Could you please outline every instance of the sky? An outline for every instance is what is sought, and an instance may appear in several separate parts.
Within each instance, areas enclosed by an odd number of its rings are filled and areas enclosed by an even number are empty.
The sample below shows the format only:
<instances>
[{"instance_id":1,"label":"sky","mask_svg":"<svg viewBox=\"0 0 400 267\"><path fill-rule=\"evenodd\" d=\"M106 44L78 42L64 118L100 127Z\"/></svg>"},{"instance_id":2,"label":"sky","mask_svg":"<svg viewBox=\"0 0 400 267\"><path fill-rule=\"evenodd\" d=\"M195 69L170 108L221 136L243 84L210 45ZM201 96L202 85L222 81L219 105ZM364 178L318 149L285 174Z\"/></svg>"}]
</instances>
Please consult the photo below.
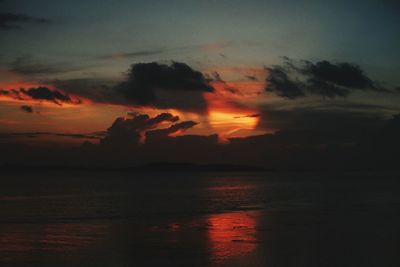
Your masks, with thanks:
<instances>
[{"instance_id":1,"label":"sky","mask_svg":"<svg viewBox=\"0 0 400 267\"><path fill-rule=\"evenodd\" d=\"M396 1L227 1L223 0L185 1L99 1L1 0L0 6L0 144L4 146L21 147L21 151L15 153L13 160L5 156L2 162L13 162L28 149L34 158L37 150L50 148L71 149L89 145L107 150L131 147L144 150L148 161L162 161L169 157L159 152L166 145L177 148L176 160L185 159L186 139L214 140L209 151L234 149L235 142L250 143L261 138L262 150L275 151L263 143L278 144L276 140L266 142L267 138L285 140L278 153L283 155L283 147L310 144L306 139L312 139L316 147L358 145L384 128L384 124L397 123L393 116L400 113L400 15L400 4ZM235 155L228 162L269 165L261 151L248 162ZM204 151L191 161L202 162L210 156ZM235 152L251 150L247 145L239 144ZM262 157L262 161L253 160Z\"/></svg>"}]
</instances>

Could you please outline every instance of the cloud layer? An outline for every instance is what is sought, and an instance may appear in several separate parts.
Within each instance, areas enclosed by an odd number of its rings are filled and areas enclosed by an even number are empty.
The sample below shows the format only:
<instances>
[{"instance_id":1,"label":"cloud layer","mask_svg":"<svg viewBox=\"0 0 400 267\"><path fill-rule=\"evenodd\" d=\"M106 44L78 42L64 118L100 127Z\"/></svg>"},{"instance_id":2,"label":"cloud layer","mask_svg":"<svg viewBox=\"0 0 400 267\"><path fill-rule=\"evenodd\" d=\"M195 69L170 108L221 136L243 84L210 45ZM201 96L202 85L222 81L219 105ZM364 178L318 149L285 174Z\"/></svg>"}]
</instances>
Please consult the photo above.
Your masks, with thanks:
<instances>
[{"instance_id":1,"label":"cloud layer","mask_svg":"<svg viewBox=\"0 0 400 267\"><path fill-rule=\"evenodd\" d=\"M202 73L193 69L185 63L173 62L169 65L155 62L149 63L138 63L131 66L126 75L125 81L119 82L97 79L81 79L61 80L49 81L56 87L72 94L86 98L98 103L108 103L127 106L144 107L151 107L163 109L176 109L180 110L200 113L205 112L207 106L203 94L214 92L214 89Z\"/></svg>"},{"instance_id":2,"label":"cloud layer","mask_svg":"<svg viewBox=\"0 0 400 267\"><path fill-rule=\"evenodd\" d=\"M328 98L345 97L357 90L381 92L389 92L376 82L371 80L361 68L357 65L345 62L337 63L333 63L325 60L314 63L310 61L303 61L297 62L285 57L285 64L265 68L269 73L267 80L266 91L270 92L289 99L294 99L311 95L317 95Z\"/></svg>"}]
</instances>

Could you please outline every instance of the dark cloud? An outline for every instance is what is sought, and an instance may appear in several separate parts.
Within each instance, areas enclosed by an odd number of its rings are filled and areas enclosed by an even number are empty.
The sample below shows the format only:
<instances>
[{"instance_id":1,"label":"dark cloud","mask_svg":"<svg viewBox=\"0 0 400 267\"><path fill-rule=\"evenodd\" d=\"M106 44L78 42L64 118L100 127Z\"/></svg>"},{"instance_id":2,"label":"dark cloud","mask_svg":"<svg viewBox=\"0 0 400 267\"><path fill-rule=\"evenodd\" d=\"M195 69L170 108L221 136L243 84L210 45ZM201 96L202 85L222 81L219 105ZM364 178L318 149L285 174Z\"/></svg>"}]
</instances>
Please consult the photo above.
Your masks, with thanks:
<instances>
[{"instance_id":1,"label":"dark cloud","mask_svg":"<svg viewBox=\"0 0 400 267\"><path fill-rule=\"evenodd\" d=\"M19 108L22 108L20 109L28 113L33 113L33 107L31 106L25 105L23 105Z\"/></svg>"},{"instance_id":2,"label":"dark cloud","mask_svg":"<svg viewBox=\"0 0 400 267\"><path fill-rule=\"evenodd\" d=\"M205 109L205 104L202 95L203 92L213 92L214 90L208 83L202 73L194 70L184 63L174 62L170 65L165 65L154 62L152 63L140 63L132 65L128 73L128 77L127 81L120 83L114 89L133 104L145 106L154 106L162 108L178 108L186 110L195 109Z\"/></svg>"},{"instance_id":3,"label":"dark cloud","mask_svg":"<svg viewBox=\"0 0 400 267\"><path fill-rule=\"evenodd\" d=\"M269 73L267 80L267 84L266 91L272 92L282 97L293 99L310 95L318 95L329 98L344 97L356 90L382 92L389 92L376 82L371 80L358 65L345 62L341 63L332 63L326 60L313 63L309 61L305 61L297 62L285 57L285 63L281 66L267 67L266 69Z\"/></svg>"},{"instance_id":4,"label":"dark cloud","mask_svg":"<svg viewBox=\"0 0 400 267\"><path fill-rule=\"evenodd\" d=\"M4 30L21 29L22 25L35 24L50 24L52 21L48 19L29 16L24 14L4 13L0 13L0 30Z\"/></svg>"},{"instance_id":5,"label":"dark cloud","mask_svg":"<svg viewBox=\"0 0 400 267\"><path fill-rule=\"evenodd\" d=\"M235 119L240 118L255 118L260 117L260 114L248 114L250 115L240 116L236 116L234 117Z\"/></svg>"},{"instance_id":6,"label":"dark cloud","mask_svg":"<svg viewBox=\"0 0 400 267\"><path fill-rule=\"evenodd\" d=\"M116 146L135 145L144 140L146 130L151 129L156 127L160 124L164 122L175 122L179 120L179 116L174 116L169 113L161 113L155 117L151 118L146 114L135 115L133 118L123 118L121 117L116 119L110 128L107 129L107 136L102 140L102 144L108 146Z\"/></svg>"},{"instance_id":7,"label":"dark cloud","mask_svg":"<svg viewBox=\"0 0 400 267\"><path fill-rule=\"evenodd\" d=\"M211 82L213 81L216 82L221 83L223 86L223 90L232 94L241 95L243 95L240 90L237 89L231 86L224 80L223 80L221 76L218 72L215 71L210 74L212 75L207 75L207 80Z\"/></svg>"},{"instance_id":8,"label":"dark cloud","mask_svg":"<svg viewBox=\"0 0 400 267\"><path fill-rule=\"evenodd\" d=\"M267 84L266 91L275 93L279 96L284 97L291 99L296 99L294 98L302 97L306 95L304 91L304 84L297 80L292 80L289 76L286 69L282 67L278 66L274 66L273 68L265 68L269 73L267 80Z\"/></svg>"},{"instance_id":9,"label":"dark cloud","mask_svg":"<svg viewBox=\"0 0 400 267\"><path fill-rule=\"evenodd\" d=\"M256 76L250 75L246 75L248 76L245 76L248 80L253 81L258 81L258 78Z\"/></svg>"},{"instance_id":10,"label":"dark cloud","mask_svg":"<svg viewBox=\"0 0 400 267\"><path fill-rule=\"evenodd\" d=\"M146 132L146 137L150 140L152 140L162 138L166 138L174 134L180 133L189 129L193 127L198 124L198 123L191 121L186 121L178 123L177 123L167 128L163 129L159 129Z\"/></svg>"},{"instance_id":11,"label":"dark cloud","mask_svg":"<svg viewBox=\"0 0 400 267\"><path fill-rule=\"evenodd\" d=\"M350 88L367 89L378 89L376 85L361 69L358 65L347 63L339 63L333 64L327 61L319 61L314 64L308 61L307 61L303 70L306 75L312 76L312 78L318 80L332 83L336 85Z\"/></svg>"},{"instance_id":12,"label":"dark cloud","mask_svg":"<svg viewBox=\"0 0 400 267\"><path fill-rule=\"evenodd\" d=\"M152 102L156 99L155 91L159 90L182 91L182 92L189 91L211 92L214 90L206 81L202 73L194 70L184 63L173 62L170 66L154 62L152 63L140 63L132 65L128 75L128 81L124 82L119 85L119 90L128 97L139 103L147 103Z\"/></svg>"},{"instance_id":13,"label":"dark cloud","mask_svg":"<svg viewBox=\"0 0 400 267\"><path fill-rule=\"evenodd\" d=\"M209 82L213 82L213 81L225 83L225 82L221 77L219 73L215 71L214 71L210 74L205 74L206 80Z\"/></svg>"},{"instance_id":14,"label":"dark cloud","mask_svg":"<svg viewBox=\"0 0 400 267\"><path fill-rule=\"evenodd\" d=\"M21 90L20 88L20 92L26 95L31 97L32 99L39 100L45 100L53 102L58 104L61 102L72 102L71 98L68 95L64 94L57 90L50 90L49 88L45 87L38 87L36 88L30 88L26 90L22 88Z\"/></svg>"},{"instance_id":15,"label":"dark cloud","mask_svg":"<svg viewBox=\"0 0 400 267\"><path fill-rule=\"evenodd\" d=\"M126 59L130 59L140 57L158 55L166 52L169 50L163 49L155 49L153 50L142 50L130 52L117 53L100 56L99 55L98 59L107 60L114 59L112 60Z\"/></svg>"},{"instance_id":16,"label":"dark cloud","mask_svg":"<svg viewBox=\"0 0 400 267\"><path fill-rule=\"evenodd\" d=\"M0 89L0 95L9 95L10 93L8 90Z\"/></svg>"},{"instance_id":17,"label":"dark cloud","mask_svg":"<svg viewBox=\"0 0 400 267\"><path fill-rule=\"evenodd\" d=\"M53 90L46 87L37 87L35 88L31 88L25 89L25 88L6 90L0 90L0 95L4 95L14 99L21 100L31 99L36 100L43 100L55 103L56 104L60 105L63 103L67 103L78 104L81 102L78 100L72 99L69 95L62 92L58 90Z\"/></svg>"}]
</instances>

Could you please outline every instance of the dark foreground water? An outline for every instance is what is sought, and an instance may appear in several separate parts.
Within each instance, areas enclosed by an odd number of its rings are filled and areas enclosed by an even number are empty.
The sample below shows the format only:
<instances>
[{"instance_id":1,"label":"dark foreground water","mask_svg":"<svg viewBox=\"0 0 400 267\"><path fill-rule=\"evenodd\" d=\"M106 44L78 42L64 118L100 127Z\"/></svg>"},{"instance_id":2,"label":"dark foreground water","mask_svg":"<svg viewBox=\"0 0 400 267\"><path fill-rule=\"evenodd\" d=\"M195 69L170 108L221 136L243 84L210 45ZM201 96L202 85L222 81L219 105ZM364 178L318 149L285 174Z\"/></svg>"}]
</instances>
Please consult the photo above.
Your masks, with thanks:
<instances>
[{"instance_id":1,"label":"dark foreground water","mask_svg":"<svg viewBox=\"0 0 400 267\"><path fill-rule=\"evenodd\" d=\"M87 267L105 266L109 267L132 266L306 266L400 266L400 174L391 172L303 173L132 173L116 172L53 172L40 172L0 173L0 266L83 266Z\"/></svg>"}]
</instances>

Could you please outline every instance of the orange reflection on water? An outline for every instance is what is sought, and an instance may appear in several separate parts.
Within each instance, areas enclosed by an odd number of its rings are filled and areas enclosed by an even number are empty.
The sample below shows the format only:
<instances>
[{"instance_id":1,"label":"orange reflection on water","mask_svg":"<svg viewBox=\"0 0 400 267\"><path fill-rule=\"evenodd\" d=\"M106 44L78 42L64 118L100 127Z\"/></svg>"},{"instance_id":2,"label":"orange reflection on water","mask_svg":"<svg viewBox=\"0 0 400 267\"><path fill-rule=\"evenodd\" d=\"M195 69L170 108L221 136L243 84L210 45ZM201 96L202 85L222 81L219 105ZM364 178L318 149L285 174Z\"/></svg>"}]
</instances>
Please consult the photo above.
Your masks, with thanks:
<instances>
[{"instance_id":1,"label":"orange reflection on water","mask_svg":"<svg viewBox=\"0 0 400 267\"><path fill-rule=\"evenodd\" d=\"M253 212L240 211L242 212L234 212L211 215L207 221L209 226L208 235L210 245L212 261L218 263L237 258L247 256L255 250L257 245L255 234L256 234L256 214Z\"/></svg>"}]
</instances>

